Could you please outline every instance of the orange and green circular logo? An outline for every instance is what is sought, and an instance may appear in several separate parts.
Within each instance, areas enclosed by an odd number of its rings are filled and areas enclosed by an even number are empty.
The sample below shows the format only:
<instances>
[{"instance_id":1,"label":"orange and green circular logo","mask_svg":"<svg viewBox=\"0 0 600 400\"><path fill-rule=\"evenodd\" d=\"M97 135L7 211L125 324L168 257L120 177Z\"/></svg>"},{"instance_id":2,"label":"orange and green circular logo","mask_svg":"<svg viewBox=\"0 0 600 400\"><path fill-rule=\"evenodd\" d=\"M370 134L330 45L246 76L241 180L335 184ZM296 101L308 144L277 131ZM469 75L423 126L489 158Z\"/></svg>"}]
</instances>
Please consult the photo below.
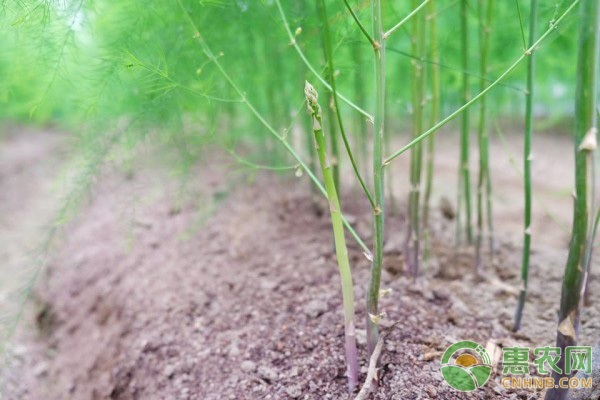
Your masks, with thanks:
<instances>
[{"instance_id":1,"label":"orange and green circular logo","mask_svg":"<svg viewBox=\"0 0 600 400\"><path fill-rule=\"evenodd\" d=\"M444 353L441 360L441 372L446 382L455 389L464 392L469 392L481 387L488 381L492 371L492 367L490 357L484 347L473 341L460 341L450 346Z\"/></svg>"}]
</instances>

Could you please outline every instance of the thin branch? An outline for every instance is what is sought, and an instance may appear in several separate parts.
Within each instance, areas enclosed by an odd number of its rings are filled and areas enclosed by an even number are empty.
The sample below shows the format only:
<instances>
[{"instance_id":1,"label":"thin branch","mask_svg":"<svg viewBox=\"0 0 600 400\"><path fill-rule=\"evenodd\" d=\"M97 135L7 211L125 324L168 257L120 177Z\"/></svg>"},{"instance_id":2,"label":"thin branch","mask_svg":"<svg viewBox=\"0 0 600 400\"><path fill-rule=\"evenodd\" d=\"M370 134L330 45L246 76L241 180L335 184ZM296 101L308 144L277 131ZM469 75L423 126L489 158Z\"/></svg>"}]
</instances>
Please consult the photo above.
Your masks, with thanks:
<instances>
[{"instance_id":1,"label":"thin branch","mask_svg":"<svg viewBox=\"0 0 600 400\"><path fill-rule=\"evenodd\" d=\"M469 75L471 77L479 79L488 82L493 82L493 79L470 72L457 67L450 66L442 63L429 60L425 58L416 56L398 49L386 45L386 50L390 51L418 61L424 63L436 66L453 71L458 72ZM518 87L509 84L499 83L498 85L521 93L526 95L526 91Z\"/></svg>"},{"instance_id":2,"label":"thin branch","mask_svg":"<svg viewBox=\"0 0 600 400\"><path fill-rule=\"evenodd\" d=\"M521 35L523 44L523 49L526 49L527 47L526 42L524 29L521 11L520 10L519 0L515 0L517 11L519 19Z\"/></svg>"},{"instance_id":3,"label":"thin branch","mask_svg":"<svg viewBox=\"0 0 600 400\"><path fill-rule=\"evenodd\" d=\"M233 148L228 148L223 146L224 150L227 152L238 162L254 169L276 171L282 171L287 170L296 169L301 166L299 164L286 166L272 166L253 163L253 162L244 158L237 154Z\"/></svg>"},{"instance_id":4,"label":"thin branch","mask_svg":"<svg viewBox=\"0 0 600 400\"><path fill-rule=\"evenodd\" d=\"M368 40L370 44L374 47L377 45L376 43L360 21L357 16L352 9L347 0L343 0L346 7L351 14L356 23L361 31L365 36Z\"/></svg>"},{"instance_id":5,"label":"thin branch","mask_svg":"<svg viewBox=\"0 0 600 400\"><path fill-rule=\"evenodd\" d=\"M385 32L383 36L383 40L385 40L394 32L398 29L412 17L426 5L430 0L425 0L417 7L403 19L399 22L393 27L386 32Z\"/></svg>"}]
</instances>

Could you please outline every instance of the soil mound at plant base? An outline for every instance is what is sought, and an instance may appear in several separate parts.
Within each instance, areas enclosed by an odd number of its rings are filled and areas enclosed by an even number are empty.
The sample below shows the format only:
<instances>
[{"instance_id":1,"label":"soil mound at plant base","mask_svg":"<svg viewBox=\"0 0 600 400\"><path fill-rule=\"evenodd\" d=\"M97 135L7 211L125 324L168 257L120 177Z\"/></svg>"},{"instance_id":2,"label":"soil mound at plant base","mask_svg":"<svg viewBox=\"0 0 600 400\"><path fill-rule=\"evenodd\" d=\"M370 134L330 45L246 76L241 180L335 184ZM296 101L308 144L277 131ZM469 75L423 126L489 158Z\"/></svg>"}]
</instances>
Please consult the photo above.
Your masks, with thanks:
<instances>
[{"instance_id":1,"label":"soil mound at plant base","mask_svg":"<svg viewBox=\"0 0 600 400\"><path fill-rule=\"evenodd\" d=\"M123 190L126 181L100 185L91 204L70 230L39 289L37 359L31 363L45 366L42 372L28 379L30 399L65 399L347 399L343 346L343 322L339 281L328 216L316 217L306 186L269 177L226 194L216 178L204 182L211 192L200 198L200 206L176 208L171 195L167 200L145 200L148 205L136 210L122 206L132 190ZM495 261L484 267L489 276L482 280L474 276L472 251L457 252L446 245L453 222L438 219L431 259L424 265L425 275L415 283L401 276L401 255L393 242L401 242L401 237L392 235L386 247L388 251L382 286L393 291L380 302L388 321L403 321L387 338L382 357L381 384L374 399L508 399L535 396L534 390L507 391L500 386L500 374L494 374L484 388L463 396L443 382L440 370L441 353L452 343L467 338L489 346L516 345L549 345L553 344L563 256L556 253L534 254L531 295L525 314L523 331L517 337L509 333L514 305L520 251L511 245L501 245ZM362 381L366 374L364 293L368 277L369 262L349 239L356 290ZM357 228L368 233L368 212L355 204L344 204ZM594 308L584 316L585 337L599 336L598 313ZM401 220L391 218L389 224L396 224L395 232L402 232ZM491 357L498 363L498 352Z\"/></svg>"}]
</instances>

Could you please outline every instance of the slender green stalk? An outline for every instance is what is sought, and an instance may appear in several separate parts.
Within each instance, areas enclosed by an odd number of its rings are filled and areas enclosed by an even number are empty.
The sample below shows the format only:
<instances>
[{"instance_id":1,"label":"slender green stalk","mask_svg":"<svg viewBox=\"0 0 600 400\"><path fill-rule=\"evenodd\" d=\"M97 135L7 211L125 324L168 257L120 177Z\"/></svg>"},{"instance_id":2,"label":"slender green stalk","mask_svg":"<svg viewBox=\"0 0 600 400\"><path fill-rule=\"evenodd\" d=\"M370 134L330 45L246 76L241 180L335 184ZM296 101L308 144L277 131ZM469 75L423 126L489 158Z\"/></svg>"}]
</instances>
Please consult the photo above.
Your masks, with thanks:
<instances>
[{"instance_id":1,"label":"slender green stalk","mask_svg":"<svg viewBox=\"0 0 600 400\"><path fill-rule=\"evenodd\" d=\"M369 152L368 139L368 128L366 119L360 113L355 113L356 120L355 122L356 130L358 131L357 140L358 153L360 157L358 164L363 166L363 173L365 176L366 183L365 188L369 184L370 180ZM361 69L362 63L362 56L360 46L353 46L352 54L355 67L354 74L354 90L357 101L360 105L364 104L366 97L365 86Z\"/></svg>"},{"instance_id":2,"label":"slender green stalk","mask_svg":"<svg viewBox=\"0 0 600 400\"><path fill-rule=\"evenodd\" d=\"M575 132L574 136L575 150L575 198L572 234L562 287L557 334L557 345L562 351L560 361L556 364L564 373L552 373L556 381L567 376L563 371L566 361L565 350L566 346L576 346L580 325L581 297L585 273L586 249L592 244L587 243L592 201L590 194L593 193L590 169L590 160L596 148L597 122L596 107L597 103L598 69L599 65L598 54L600 42L599 37L600 29L600 3L595 0L583 0L580 9L580 19L575 114ZM551 388L546 395L546 400L561 400L566 398L568 390L561 388Z\"/></svg>"},{"instance_id":3,"label":"slender green stalk","mask_svg":"<svg viewBox=\"0 0 600 400\"><path fill-rule=\"evenodd\" d=\"M318 0L317 3L323 27L323 38L325 51L325 55L328 67L332 97L332 101L329 105L335 113L343 142L355 174L364 192L372 207L374 208L374 202L372 195L362 177L358 168L353 152L346 134L339 104L334 71L335 71L333 59L333 54L332 50L330 29L327 14L326 6L324 0ZM334 159L334 179L336 183L338 192L340 190L339 183L339 153L337 150L337 141L335 141L335 149L332 149ZM332 146L334 143L332 138ZM331 120L334 121L333 117Z\"/></svg>"},{"instance_id":4,"label":"slender green stalk","mask_svg":"<svg viewBox=\"0 0 600 400\"><path fill-rule=\"evenodd\" d=\"M314 144L314 140L312 138L312 127L309 120L306 118L302 118L303 122L302 124L303 130L306 135L306 139L305 143L306 149L306 154L308 157L308 165L311 171L317 171L316 165L317 161L317 156ZM318 197L319 195L317 186L315 185L313 181L308 181L310 186L311 194L311 200L314 212L318 215L321 213L320 207L318 203Z\"/></svg>"},{"instance_id":5,"label":"slender green stalk","mask_svg":"<svg viewBox=\"0 0 600 400\"><path fill-rule=\"evenodd\" d=\"M476 252L476 271L481 272L483 239L484 231L484 200L488 206L487 219L491 218L491 184L489 162L489 138L487 128L487 117L486 98L484 97L480 102L480 111L478 133L479 159L479 171L477 193L477 229ZM490 32L493 15L494 0L487 1L479 0L480 38L480 74L482 77L487 75L489 50ZM486 80L480 78L480 90L484 90L487 84ZM484 8L487 3L487 11L484 18ZM491 234L488 228L488 235L492 235Z\"/></svg>"},{"instance_id":6,"label":"slender green stalk","mask_svg":"<svg viewBox=\"0 0 600 400\"><path fill-rule=\"evenodd\" d=\"M331 159L334 183L337 191L341 190L340 181L340 158L337 134L336 119L334 116L338 112L335 108L334 101L335 80L332 56L331 43L329 28L325 7L324 0L317 0L316 5L321 23L321 29L323 33L321 36L322 46L326 65L325 70L326 70L325 77L330 87L330 98L328 102L327 113L329 115L328 120L329 139L331 147L331 151L332 155Z\"/></svg>"},{"instance_id":7,"label":"slender green stalk","mask_svg":"<svg viewBox=\"0 0 600 400\"><path fill-rule=\"evenodd\" d=\"M318 103L318 95L316 91L307 81L304 87L308 110L312 118L316 147L326 189L334 235L337 262L341 279L345 327L345 345L348 383L350 392L358 385L358 356L356 344L356 338L353 284L346 243L340 205L334 181L331 159L327 154L325 133L322 128L322 118L321 109Z\"/></svg>"},{"instance_id":8,"label":"slender green stalk","mask_svg":"<svg viewBox=\"0 0 600 400\"><path fill-rule=\"evenodd\" d=\"M343 0L346 7L352 16L355 22L359 28L360 30L367 39L372 46L375 47L377 46L374 40L373 39L352 9L347 0Z\"/></svg>"},{"instance_id":9,"label":"slender green stalk","mask_svg":"<svg viewBox=\"0 0 600 400\"><path fill-rule=\"evenodd\" d=\"M527 292L530 259L531 237L531 220L532 198L531 173L533 126L533 104L534 90L535 68L535 52L531 52L527 64L527 85L524 146L524 191L525 195L524 214L524 234L522 254L521 277L521 286L513 330L517 332L520 328L523 310L525 303ZM533 43L536 31L536 25L538 2L537 0L531 0L529 39L530 46Z\"/></svg>"},{"instance_id":10,"label":"slender green stalk","mask_svg":"<svg viewBox=\"0 0 600 400\"><path fill-rule=\"evenodd\" d=\"M322 194L326 197L326 190L318 179L298 154L288 142L285 137L280 134L266 121L262 115L256 108L247 98L245 93L231 77L223 67L202 36L197 25L186 10L180 0L178 0L178 5L186 17L190 25L194 30L194 36L204 54L215 66L226 81L246 105L250 111L261 123L282 145L286 150L300 165L317 187ZM347 231L352 235L355 240L363 250L365 255L369 258L373 257L369 249L343 215L342 219Z\"/></svg>"},{"instance_id":11,"label":"slender green stalk","mask_svg":"<svg viewBox=\"0 0 600 400\"><path fill-rule=\"evenodd\" d=\"M388 215L397 215L398 211L398 205L396 197L394 193L394 178L393 174L387 174L386 177L385 187L386 197L385 197L387 202L386 204ZM384 125L388 127L391 116L389 112L390 104L389 98L390 94L389 91L386 91L385 110L384 114L385 118ZM391 135L385 135L384 138L383 149L383 153L384 153L391 148Z\"/></svg>"},{"instance_id":12,"label":"slender green stalk","mask_svg":"<svg viewBox=\"0 0 600 400\"><path fill-rule=\"evenodd\" d=\"M333 93L330 93L328 105L328 112L327 114L329 122L328 121L329 133L329 139L331 147L331 158L333 178L335 183L336 190L341 190L340 175L340 157L337 134L337 129L335 116L336 112L333 97ZM331 75L328 74L328 79Z\"/></svg>"},{"instance_id":13,"label":"slender green stalk","mask_svg":"<svg viewBox=\"0 0 600 400\"><path fill-rule=\"evenodd\" d=\"M516 7L520 26L521 38L522 38L523 50L527 48L526 40L525 37L525 33L524 29L522 16L519 3L519 0L515 0ZM531 43L531 37L530 39L530 45Z\"/></svg>"},{"instance_id":14,"label":"slender green stalk","mask_svg":"<svg viewBox=\"0 0 600 400\"><path fill-rule=\"evenodd\" d=\"M485 143L484 147L487 151L486 152L486 157L488 160L486 167L485 175L486 206L488 238L488 250L490 257L494 257L495 241L493 217L493 208L492 204L493 200L492 192L492 188L491 169L489 163L489 136L486 130L486 135L484 135L484 139Z\"/></svg>"},{"instance_id":15,"label":"slender green stalk","mask_svg":"<svg viewBox=\"0 0 600 400\"><path fill-rule=\"evenodd\" d=\"M374 118L373 153L373 173L375 208L373 210L374 219L373 252L373 258L367 296L367 339L368 355L371 355L378 341L379 331L376 321L379 314L378 307L381 271L383 259L384 216L385 212L384 185L384 168L382 162L382 148L384 140L385 102L385 48L383 41L382 9L381 0L372 0L372 16L373 38L378 45L374 47L375 65L375 77L376 99Z\"/></svg>"},{"instance_id":16,"label":"slender green stalk","mask_svg":"<svg viewBox=\"0 0 600 400\"><path fill-rule=\"evenodd\" d=\"M410 171L410 189L408 203L408 218L406 244L405 249L407 268L411 275L416 278L419 270L420 236L420 222L419 217L421 181L422 153L422 147L419 143L411 150ZM412 88L412 123L413 137L418 137L423 128L423 116L425 96L425 81L423 64L416 60L412 60L411 76ZM423 54L425 38L425 24L424 13L418 18L414 18L412 26L412 51L419 59L423 59ZM413 7L417 7L419 3L418 0L413 0Z\"/></svg>"},{"instance_id":17,"label":"slender green stalk","mask_svg":"<svg viewBox=\"0 0 600 400\"><path fill-rule=\"evenodd\" d=\"M464 210L464 220L466 237L469 244L472 244L471 213L471 201L469 161L469 110L467 109L462 113L461 128L459 174L457 197L456 238L457 245L462 241L462 213ZM465 72L469 69L469 63L468 0L461 0L460 7L461 40L462 56L462 67ZM463 103L467 104L470 99L469 75L463 72L462 79L462 93Z\"/></svg>"},{"instance_id":18,"label":"slender green stalk","mask_svg":"<svg viewBox=\"0 0 600 400\"><path fill-rule=\"evenodd\" d=\"M471 99L468 103L464 104L456 110L420 135L398 150L393 153L384 160L384 166L389 165L394 159L398 157L418 143L422 141L426 138L461 114L484 96L495 87L499 85L508 75L514 71L527 56L532 51L538 46L553 32L554 32L567 15L579 4L581 0L574 0L571 4L551 25L540 37L537 41L520 56L497 78L484 90Z\"/></svg>"},{"instance_id":19,"label":"slender green stalk","mask_svg":"<svg viewBox=\"0 0 600 400\"><path fill-rule=\"evenodd\" d=\"M431 70L431 89L432 95L430 117L430 123L432 127L440 117L441 99L440 70L439 60L440 58L438 46L439 44L438 38L436 8L436 2L433 0L429 3L427 20L430 46ZM423 225L424 233L423 235L425 248L424 251L424 257L428 256L428 250L430 246L429 229L429 222L430 202L433 185L435 154L435 135L433 135L427 140L425 189L423 203Z\"/></svg>"},{"instance_id":20,"label":"slender green stalk","mask_svg":"<svg viewBox=\"0 0 600 400\"><path fill-rule=\"evenodd\" d=\"M306 118L301 118L303 131L303 136L305 148L305 155L308 159L308 165L311 171L317 172L317 156L315 147L310 119ZM311 202L313 210L316 215L320 215L322 212L319 202L319 197L318 188L311 179L309 182L311 194ZM302 65L298 65L299 71L298 73L304 75L307 80L310 73L310 71L306 66L301 64ZM307 10L308 8L308 0L300 0L299 5L300 9ZM305 53L309 51L309 48L304 48Z\"/></svg>"}]
</instances>

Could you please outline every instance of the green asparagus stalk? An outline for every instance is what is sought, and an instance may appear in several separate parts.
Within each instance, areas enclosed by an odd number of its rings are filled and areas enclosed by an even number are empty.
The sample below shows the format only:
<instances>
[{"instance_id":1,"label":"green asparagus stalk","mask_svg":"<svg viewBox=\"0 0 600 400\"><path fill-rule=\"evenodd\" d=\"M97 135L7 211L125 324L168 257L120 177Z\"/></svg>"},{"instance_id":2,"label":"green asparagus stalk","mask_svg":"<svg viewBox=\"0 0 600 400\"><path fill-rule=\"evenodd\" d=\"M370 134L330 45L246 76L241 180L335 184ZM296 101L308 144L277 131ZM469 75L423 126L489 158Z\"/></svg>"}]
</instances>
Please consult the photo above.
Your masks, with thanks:
<instances>
[{"instance_id":1,"label":"green asparagus stalk","mask_svg":"<svg viewBox=\"0 0 600 400\"><path fill-rule=\"evenodd\" d=\"M462 113L461 126L460 156L459 167L459 176L457 196L456 238L457 244L461 244L463 232L462 221L464 210L464 220L467 243L472 244L471 215L471 201L469 161L469 109L464 109L466 110ZM462 95L464 104L467 104L470 100L469 74L467 72L469 68L468 15L468 0L461 0L460 7L461 40L462 54L462 62L463 74L462 78L463 90Z\"/></svg>"},{"instance_id":2,"label":"green asparagus stalk","mask_svg":"<svg viewBox=\"0 0 600 400\"><path fill-rule=\"evenodd\" d=\"M531 220L532 198L531 173L531 167L532 155L531 151L533 132L533 104L534 88L535 66L535 51L532 51L527 62L527 85L526 104L525 127L524 154L524 191L525 195L524 218L524 236L522 254L521 277L521 286L513 330L518 331L521 325L522 315L527 293L531 240ZM529 40L529 45L532 45L535 39L537 11L538 5L536 0L531 0Z\"/></svg>"},{"instance_id":3,"label":"green asparagus stalk","mask_svg":"<svg viewBox=\"0 0 600 400\"><path fill-rule=\"evenodd\" d=\"M361 173L365 176L366 184L370 184L369 148L368 146L367 121L364 116L358 113L355 113L355 128L358 133L357 136L357 154L360 158L357 163L363 167ZM354 77L354 93L356 97L356 101L359 105L363 105L365 103L366 95L365 84L361 70L362 60L361 46L355 45L352 49L353 62L355 66Z\"/></svg>"},{"instance_id":4,"label":"green asparagus stalk","mask_svg":"<svg viewBox=\"0 0 600 400\"><path fill-rule=\"evenodd\" d=\"M422 159L422 144L417 144L411 149L410 172L410 188L408 204L408 229L405 249L407 268L411 275L416 278L419 269L420 237L420 222L419 217ZM424 70L422 61L425 37L425 23L424 14L420 14L418 18L413 19L412 30L412 52L417 58L412 60L411 78L412 84L412 122L413 138L417 138L423 129L423 116L425 93ZM419 7L419 0L413 0L413 8Z\"/></svg>"},{"instance_id":5,"label":"green asparagus stalk","mask_svg":"<svg viewBox=\"0 0 600 400\"><path fill-rule=\"evenodd\" d=\"M329 92L330 96L327 109L329 137L331 147L332 157L331 161L334 181L336 190L340 190L340 184L339 149L337 135L336 118L334 118L337 112L335 108L334 93L335 87L331 43L329 31L329 25L327 19L327 14L325 8L324 0L316 0L316 6L320 18L322 35L321 36L322 45L326 68L325 78L330 87Z\"/></svg>"},{"instance_id":6,"label":"green asparagus stalk","mask_svg":"<svg viewBox=\"0 0 600 400\"><path fill-rule=\"evenodd\" d=\"M372 11L373 43L375 66L375 102L373 148L373 175L375 207L373 209L374 228L373 243L373 258L367 296L367 344L369 358L375 348L379 338L379 330L376 321L379 314L378 305L383 254L384 216L385 212L384 191L384 166L382 162L382 153L384 140L385 102L385 47L383 41L382 7L381 0L372 0Z\"/></svg>"},{"instance_id":7,"label":"green asparagus stalk","mask_svg":"<svg viewBox=\"0 0 600 400\"><path fill-rule=\"evenodd\" d=\"M430 125L433 126L438 120L440 116L441 98L440 73L440 58L438 46L437 18L436 13L436 2L433 0L429 2L427 19L430 46L431 72L431 90L432 94L430 116ZM434 166L435 156L435 135L431 135L427 140L425 190L424 189L423 212L423 217L424 243L425 247L424 252L424 256L426 259L430 245L429 230L429 222L430 202L433 185Z\"/></svg>"},{"instance_id":8,"label":"green asparagus stalk","mask_svg":"<svg viewBox=\"0 0 600 400\"><path fill-rule=\"evenodd\" d=\"M477 228L476 251L476 271L481 272L483 239L484 233L484 203L487 199L487 206L491 208L491 198L489 198L488 187L491 187L490 179L489 158L489 139L487 129L487 114L486 99L484 96L480 103L480 110L478 133L479 157L479 171L477 191ZM493 13L494 0L487 1L479 0L480 36L481 40L480 51L480 90L485 90L487 83L485 76L487 75L489 50L490 32ZM484 18L484 9L487 4L487 11ZM487 218L490 218L490 212L487 212ZM488 228L488 235L491 234Z\"/></svg>"},{"instance_id":9,"label":"green asparagus stalk","mask_svg":"<svg viewBox=\"0 0 600 400\"><path fill-rule=\"evenodd\" d=\"M308 110L312 118L316 148L323 176L330 212L334 236L336 255L341 280L343 301L345 328L345 344L348 384L351 392L358 384L358 357L356 344L354 300L353 284L346 243L340 205L334 180L331 161L327 153L325 135L322 126L322 116L321 109L318 103L318 94L312 85L306 81L305 86L305 93Z\"/></svg>"},{"instance_id":10,"label":"green asparagus stalk","mask_svg":"<svg viewBox=\"0 0 600 400\"><path fill-rule=\"evenodd\" d=\"M581 297L585 275L586 249L592 244L587 243L591 215L592 200L589 193L593 193L590 166L590 160L596 149L597 121L596 109L597 101L599 35L600 19L600 3L596 0L582 0L580 7L580 18L575 116L575 132L574 136L575 150L575 196L572 234L562 287L557 334L557 346L562 350L561 357L557 365L564 373L553 373L555 381L567 376L564 372L566 347L576 345L580 325ZM568 391L563 388L550 388L546 395L546 400L561 400L566 398Z\"/></svg>"}]
</instances>

